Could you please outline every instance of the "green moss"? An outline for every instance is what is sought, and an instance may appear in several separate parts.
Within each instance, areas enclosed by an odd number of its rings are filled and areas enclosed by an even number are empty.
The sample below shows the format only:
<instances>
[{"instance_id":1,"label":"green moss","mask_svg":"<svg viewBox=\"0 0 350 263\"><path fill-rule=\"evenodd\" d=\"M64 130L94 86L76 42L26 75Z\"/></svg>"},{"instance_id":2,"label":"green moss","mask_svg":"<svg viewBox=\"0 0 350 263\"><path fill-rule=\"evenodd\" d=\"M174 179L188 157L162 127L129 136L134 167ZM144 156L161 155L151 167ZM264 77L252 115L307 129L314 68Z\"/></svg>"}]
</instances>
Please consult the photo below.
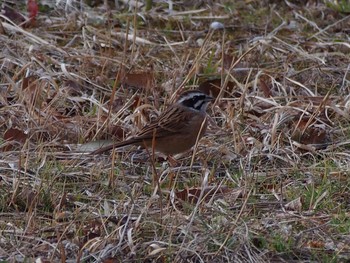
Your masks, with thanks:
<instances>
[{"instance_id":1,"label":"green moss","mask_svg":"<svg viewBox=\"0 0 350 263\"><path fill-rule=\"evenodd\" d=\"M350 13L350 1L348 0L336 0L338 1L332 0L324 0L325 4L332 9L336 11L346 13Z\"/></svg>"},{"instance_id":2,"label":"green moss","mask_svg":"<svg viewBox=\"0 0 350 263\"><path fill-rule=\"evenodd\" d=\"M277 252L288 252L292 250L293 239L284 237L278 233L276 233L276 234L273 238L271 245Z\"/></svg>"},{"instance_id":3,"label":"green moss","mask_svg":"<svg viewBox=\"0 0 350 263\"><path fill-rule=\"evenodd\" d=\"M341 213L334 215L330 222L330 225L336 229L339 233L340 234L348 234L350 231L350 218L342 211Z\"/></svg>"}]
</instances>

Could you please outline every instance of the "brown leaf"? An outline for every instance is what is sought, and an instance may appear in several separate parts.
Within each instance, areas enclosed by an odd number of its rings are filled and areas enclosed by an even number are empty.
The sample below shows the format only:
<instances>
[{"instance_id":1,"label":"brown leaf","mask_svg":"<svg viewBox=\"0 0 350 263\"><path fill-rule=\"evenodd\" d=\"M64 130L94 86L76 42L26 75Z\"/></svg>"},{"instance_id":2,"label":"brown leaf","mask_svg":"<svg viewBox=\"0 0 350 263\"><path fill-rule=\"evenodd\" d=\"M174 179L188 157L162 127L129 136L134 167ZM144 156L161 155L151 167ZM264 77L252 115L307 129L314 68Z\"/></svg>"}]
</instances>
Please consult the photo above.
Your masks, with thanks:
<instances>
[{"instance_id":1,"label":"brown leaf","mask_svg":"<svg viewBox=\"0 0 350 263\"><path fill-rule=\"evenodd\" d=\"M29 107L41 108L42 104L46 102L47 96L46 92L44 90L42 85L45 85L41 81L39 82L37 77L35 76L31 76L23 78L22 83L23 96L25 101Z\"/></svg>"},{"instance_id":2,"label":"brown leaf","mask_svg":"<svg viewBox=\"0 0 350 263\"><path fill-rule=\"evenodd\" d=\"M271 87L267 85L266 80L268 79L264 76L261 76L259 80L259 85L258 85L259 87L262 91L265 97L270 97L272 96Z\"/></svg>"},{"instance_id":3,"label":"brown leaf","mask_svg":"<svg viewBox=\"0 0 350 263\"><path fill-rule=\"evenodd\" d=\"M16 141L22 143L24 143L27 138L27 135L22 131L18 129L14 128L9 128L4 134L4 140L9 141Z\"/></svg>"},{"instance_id":4,"label":"brown leaf","mask_svg":"<svg viewBox=\"0 0 350 263\"><path fill-rule=\"evenodd\" d=\"M36 85L35 86L35 82L37 79L36 77L32 75L33 76L24 77L22 81L22 90L26 90L28 88L31 90L35 89Z\"/></svg>"},{"instance_id":5,"label":"brown leaf","mask_svg":"<svg viewBox=\"0 0 350 263\"><path fill-rule=\"evenodd\" d=\"M6 5L5 5L3 9L2 10L2 14L16 24L20 24L26 21L23 15L17 11L10 7Z\"/></svg>"},{"instance_id":6,"label":"brown leaf","mask_svg":"<svg viewBox=\"0 0 350 263\"><path fill-rule=\"evenodd\" d=\"M125 73L121 79L121 84L140 89L151 90L155 85L155 81L154 74L150 72L139 72L135 73Z\"/></svg>"},{"instance_id":7,"label":"brown leaf","mask_svg":"<svg viewBox=\"0 0 350 263\"><path fill-rule=\"evenodd\" d=\"M293 140L306 145L310 144L314 144L319 145L320 148L322 148L327 144L328 140L328 135L325 129L323 129L319 127L312 126L313 122L309 122L309 118L303 118L303 119L294 124L293 126L296 127L293 134L292 133L292 138Z\"/></svg>"},{"instance_id":8,"label":"brown leaf","mask_svg":"<svg viewBox=\"0 0 350 263\"><path fill-rule=\"evenodd\" d=\"M23 144L27 138L27 135L21 130L14 128L9 128L4 134L3 138L5 141L12 142L17 142L21 144ZM14 144L7 144L4 148L3 146L3 151L9 151L13 149Z\"/></svg>"},{"instance_id":9,"label":"brown leaf","mask_svg":"<svg viewBox=\"0 0 350 263\"><path fill-rule=\"evenodd\" d=\"M219 78L215 79L214 79L203 81L205 82L200 83L198 89L207 94L215 98L218 97L219 94L221 89L221 79ZM237 92L231 93L234 91L235 85L232 81L228 81L227 85L224 91L223 92L223 97L240 97L240 94Z\"/></svg>"},{"instance_id":10,"label":"brown leaf","mask_svg":"<svg viewBox=\"0 0 350 263\"><path fill-rule=\"evenodd\" d=\"M307 244L307 247L310 248L323 248L325 247L325 243L323 241L311 240L313 241L309 241Z\"/></svg>"},{"instance_id":11,"label":"brown leaf","mask_svg":"<svg viewBox=\"0 0 350 263\"><path fill-rule=\"evenodd\" d=\"M102 259L102 263L118 263L122 262L122 261L116 258L114 258L110 257L112 258L107 258L103 260Z\"/></svg>"}]
</instances>

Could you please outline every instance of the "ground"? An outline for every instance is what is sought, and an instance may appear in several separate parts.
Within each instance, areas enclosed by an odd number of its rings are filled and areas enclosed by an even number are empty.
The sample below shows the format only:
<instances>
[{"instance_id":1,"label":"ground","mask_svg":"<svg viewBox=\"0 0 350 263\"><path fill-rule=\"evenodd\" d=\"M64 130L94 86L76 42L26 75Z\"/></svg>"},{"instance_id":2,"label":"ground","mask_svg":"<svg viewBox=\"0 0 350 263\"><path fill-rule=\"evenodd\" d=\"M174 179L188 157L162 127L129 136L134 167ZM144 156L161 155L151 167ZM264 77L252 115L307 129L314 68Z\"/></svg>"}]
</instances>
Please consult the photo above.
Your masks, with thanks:
<instances>
[{"instance_id":1,"label":"ground","mask_svg":"<svg viewBox=\"0 0 350 263\"><path fill-rule=\"evenodd\" d=\"M346 7L319 1L236 1L220 0L216 1L190 1L154 2L110 1L41 1L37 13L35 1L7 1L0 18L0 135L0 262L97 262L350 262L350 135L349 120L350 98L350 47L349 43L350 19ZM177 155L170 163L160 155L153 159L147 151L134 147L127 147L100 155L88 154L106 140L122 140L136 132L173 102L181 91L197 88L217 97L209 108L210 124L206 135L192 151Z\"/></svg>"}]
</instances>

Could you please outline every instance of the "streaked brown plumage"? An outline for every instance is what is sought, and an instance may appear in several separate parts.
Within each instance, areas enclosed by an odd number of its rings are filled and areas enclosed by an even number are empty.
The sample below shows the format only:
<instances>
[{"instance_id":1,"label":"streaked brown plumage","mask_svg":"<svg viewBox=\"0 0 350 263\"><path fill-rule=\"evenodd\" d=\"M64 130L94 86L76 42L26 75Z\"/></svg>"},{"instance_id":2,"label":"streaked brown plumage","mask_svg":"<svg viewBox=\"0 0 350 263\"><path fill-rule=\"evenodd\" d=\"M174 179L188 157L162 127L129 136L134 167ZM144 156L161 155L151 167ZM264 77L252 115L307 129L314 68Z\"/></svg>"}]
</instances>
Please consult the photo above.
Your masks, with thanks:
<instances>
[{"instance_id":1,"label":"streaked brown plumage","mask_svg":"<svg viewBox=\"0 0 350 263\"><path fill-rule=\"evenodd\" d=\"M207 125L207 117L206 110L209 103L213 98L196 89L182 93L176 103L172 105L157 118L143 127L137 135L127 140L103 147L92 152L92 154L99 154L114 148L118 148L129 145L137 145L150 148L154 145L155 150L167 155L171 155L183 152L190 149L195 144L197 137L200 138L204 135Z\"/></svg>"}]
</instances>

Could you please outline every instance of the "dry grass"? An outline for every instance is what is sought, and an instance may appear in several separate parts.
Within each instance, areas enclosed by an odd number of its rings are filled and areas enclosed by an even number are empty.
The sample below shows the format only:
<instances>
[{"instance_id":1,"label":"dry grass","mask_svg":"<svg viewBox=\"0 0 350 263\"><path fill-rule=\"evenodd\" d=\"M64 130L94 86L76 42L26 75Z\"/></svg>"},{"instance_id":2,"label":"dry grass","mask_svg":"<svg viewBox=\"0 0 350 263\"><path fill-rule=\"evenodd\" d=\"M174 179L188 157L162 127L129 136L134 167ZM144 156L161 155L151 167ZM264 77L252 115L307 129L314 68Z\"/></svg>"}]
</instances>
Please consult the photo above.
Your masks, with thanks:
<instances>
[{"instance_id":1,"label":"dry grass","mask_svg":"<svg viewBox=\"0 0 350 263\"><path fill-rule=\"evenodd\" d=\"M350 58L349 31L350 17L332 10L321 3L309 1L307 5L280 1L222 1L203 1L187 6L185 1L175 1L172 12L165 3L156 3L148 14L143 8L121 4L116 11L112 0L108 13L101 5L96 7L80 6L82 1L73 1L73 7L64 2L41 13L34 25L25 29L1 14L0 35L1 120L0 197L0 262L33 262L39 258L44 262L280 262L348 262L350 258L350 175L349 80ZM86 154L97 145L88 142L105 139L121 139L135 132L173 100L179 91L192 88L213 77L222 81L220 95L209 111L212 121L207 136L201 140L194 158L190 152L177 157L177 166L170 166L160 158L152 164L146 152L130 147L100 157ZM208 30L213 20L223 23L225 30ZM15 5L20 12L23 7Z\"/></svg>"}]
</instances>

